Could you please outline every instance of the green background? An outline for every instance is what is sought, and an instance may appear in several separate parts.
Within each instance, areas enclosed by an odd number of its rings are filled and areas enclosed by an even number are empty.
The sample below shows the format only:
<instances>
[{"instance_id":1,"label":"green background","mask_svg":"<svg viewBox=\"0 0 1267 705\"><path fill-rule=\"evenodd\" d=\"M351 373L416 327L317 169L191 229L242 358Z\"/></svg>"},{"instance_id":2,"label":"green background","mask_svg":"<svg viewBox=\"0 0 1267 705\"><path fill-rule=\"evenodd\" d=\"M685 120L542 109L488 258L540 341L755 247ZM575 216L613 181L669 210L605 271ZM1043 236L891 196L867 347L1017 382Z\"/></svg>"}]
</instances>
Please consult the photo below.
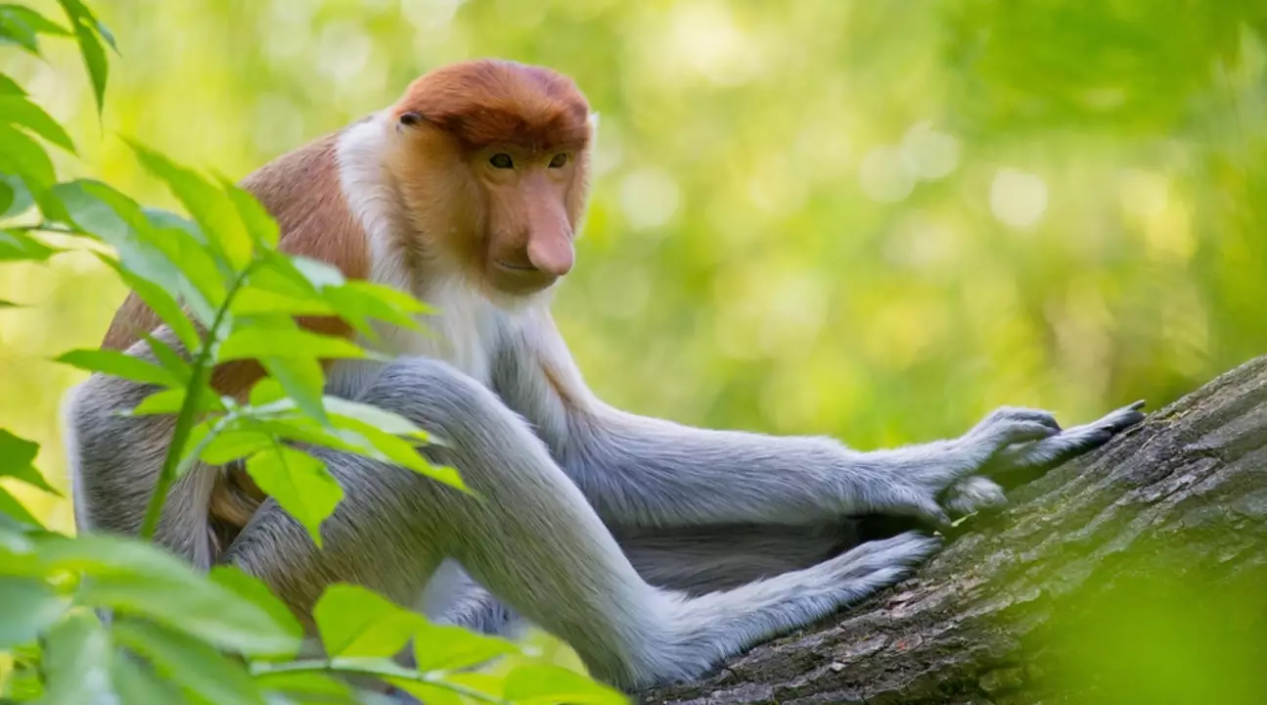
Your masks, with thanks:
<instances>
[{"instance_id":1,"label":"green background","mask_svg":"<svg viewBox=\"0 0 1267 705\"><path fill-rule=\"evenodd\" d=\"M8 50L0 60L54 116L67 122L85 158L60 164L63 176L99 176L146 203L174 207L165 189L145 176L118 135L135 136L176 159L238 178L273 157L391 102L414 76L446 62L478 55L546 64L574 76L601 116L594 197L574 272L559 289L556 316L591 386L616 406L694 424L771 432L829 434L863 449L957 435L997 404L1049 407L1069 424L1141 397L1154 409L1267 348L1267 130L1263 2L1154 0L679 2L432 0L123 0L93 6L118 38L124 58L113 62L104 120L98 123L73 46L48 41L48 63ZM0 311L0 425L45 445L39 464L65 489L57 417L58 397L82 374L47 360L63 350L97 344L125 291L87 254L58 257L51 266L6 266L0 276L0 296L31 308ZM53 528L72 528L68 503L13 487ZM52 2L30 4L56 17Z\"/></svg>"}]
</instances>

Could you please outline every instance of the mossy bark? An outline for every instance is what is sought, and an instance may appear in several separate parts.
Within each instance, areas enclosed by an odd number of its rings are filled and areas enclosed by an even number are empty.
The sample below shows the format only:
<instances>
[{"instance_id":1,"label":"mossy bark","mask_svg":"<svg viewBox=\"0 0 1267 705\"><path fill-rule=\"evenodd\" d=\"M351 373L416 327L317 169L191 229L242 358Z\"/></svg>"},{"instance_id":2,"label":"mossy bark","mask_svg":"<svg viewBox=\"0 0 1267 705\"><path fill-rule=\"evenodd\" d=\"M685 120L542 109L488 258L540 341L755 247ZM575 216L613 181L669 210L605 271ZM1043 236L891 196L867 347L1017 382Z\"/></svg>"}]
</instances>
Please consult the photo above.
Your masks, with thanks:
<instances>
[{"instance_id":1,"label":"mossy bark","mask_svg":"<svg viewBox=\"0 0 1267 705\"><path fill-rule=\"evenodd\" d=\"M1267 702L1267 360L1266 356L1231 371L1162 410L1095 453L1065 465L1011 492L1012 506L998 516L969 518L947 545L917 576L819 625L757 647L699 682L639 694L635 702L708 704L809 703L926 704Z\"/></svg>"}]
</instances>

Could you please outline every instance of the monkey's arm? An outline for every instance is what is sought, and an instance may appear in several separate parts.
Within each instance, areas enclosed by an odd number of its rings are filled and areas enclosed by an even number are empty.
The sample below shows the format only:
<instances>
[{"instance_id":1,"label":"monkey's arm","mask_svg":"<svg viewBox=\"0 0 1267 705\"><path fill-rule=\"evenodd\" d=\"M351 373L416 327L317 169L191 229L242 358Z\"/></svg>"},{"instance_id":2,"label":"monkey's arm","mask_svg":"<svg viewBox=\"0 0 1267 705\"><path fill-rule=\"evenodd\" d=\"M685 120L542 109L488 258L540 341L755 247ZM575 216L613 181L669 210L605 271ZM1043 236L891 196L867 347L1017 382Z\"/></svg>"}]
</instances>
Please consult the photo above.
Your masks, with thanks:
<instances>
[{"instance_id":1,"label":"monkey's arm","mask_svg":"<svg viewBox=\"0 0 1267 705\"><path fill-rule=\"evenodd\" d=\"M1046 455L1055 447L1080 452L1104 443L1110 433L1064 434L1048 412L1008 408L997 410L962 437L891 450L860 453L826 437L778 437L746 432L705 430L627 413L603 403L587 389L551 319L543 313L515 330L506 349L498 358L495 386L509 405L528 419L596 509L613 526L657 527L731 523L798 524L861 513L882 513L945 521L941 494L957 482L979 472L1006 447L1032 448ZM1132 411L1119 421L1135 423L1140 415ZM1017 463L1030 455L1014 453Z\"/></svg>"}]
</instances>

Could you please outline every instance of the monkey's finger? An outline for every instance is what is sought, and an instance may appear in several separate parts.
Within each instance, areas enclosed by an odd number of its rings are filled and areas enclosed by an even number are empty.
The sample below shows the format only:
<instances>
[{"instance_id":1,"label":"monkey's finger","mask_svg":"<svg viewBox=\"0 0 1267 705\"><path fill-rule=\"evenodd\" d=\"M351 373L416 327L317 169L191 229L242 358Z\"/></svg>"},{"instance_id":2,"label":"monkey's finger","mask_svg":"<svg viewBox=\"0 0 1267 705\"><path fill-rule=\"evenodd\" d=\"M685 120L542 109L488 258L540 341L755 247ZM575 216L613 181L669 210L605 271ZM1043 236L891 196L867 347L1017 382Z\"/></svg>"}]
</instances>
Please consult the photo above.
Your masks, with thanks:
<instances>
[{"instance_id":1,"label":"monkey's finger","mask_svg":"<svg viewBox=\"0 0 1267 705\"><path fill-rule=\"evenodd\" d=\"M917 517L921 520L929 524L936 529L944 531L952 526L952 520L948 513L936 501L930 500L925 502L921 502L917 507Z\"/></svg>"}]
</instances>

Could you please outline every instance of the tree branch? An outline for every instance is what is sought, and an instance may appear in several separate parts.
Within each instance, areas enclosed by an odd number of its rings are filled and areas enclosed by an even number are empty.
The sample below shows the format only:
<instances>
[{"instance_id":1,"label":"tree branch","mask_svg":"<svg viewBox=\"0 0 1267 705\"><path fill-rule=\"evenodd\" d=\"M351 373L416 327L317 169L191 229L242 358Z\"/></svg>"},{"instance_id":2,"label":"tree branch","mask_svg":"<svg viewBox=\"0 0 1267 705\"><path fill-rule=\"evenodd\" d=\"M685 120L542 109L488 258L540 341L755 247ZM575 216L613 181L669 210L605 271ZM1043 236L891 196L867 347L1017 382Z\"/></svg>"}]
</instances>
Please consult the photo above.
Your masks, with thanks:
<instances>
[{"instance_id":1,"label":"tree branch","mask_svg":"<svg viewBox=\"0 0 1267 705\"><path fill-rule=\"evenodd\" d=\"M721 705L767 703L969 704L1052 703L1261 703L1267 692L1267 360L1266 356L1235 369L1159 412L1094 454L1065 465L1012 492L1012 507L996 517L972 517L957 537L915 577L817 627L759 646L703 681L640 694L638 702Z\"/></svg>"}]
</instances>

